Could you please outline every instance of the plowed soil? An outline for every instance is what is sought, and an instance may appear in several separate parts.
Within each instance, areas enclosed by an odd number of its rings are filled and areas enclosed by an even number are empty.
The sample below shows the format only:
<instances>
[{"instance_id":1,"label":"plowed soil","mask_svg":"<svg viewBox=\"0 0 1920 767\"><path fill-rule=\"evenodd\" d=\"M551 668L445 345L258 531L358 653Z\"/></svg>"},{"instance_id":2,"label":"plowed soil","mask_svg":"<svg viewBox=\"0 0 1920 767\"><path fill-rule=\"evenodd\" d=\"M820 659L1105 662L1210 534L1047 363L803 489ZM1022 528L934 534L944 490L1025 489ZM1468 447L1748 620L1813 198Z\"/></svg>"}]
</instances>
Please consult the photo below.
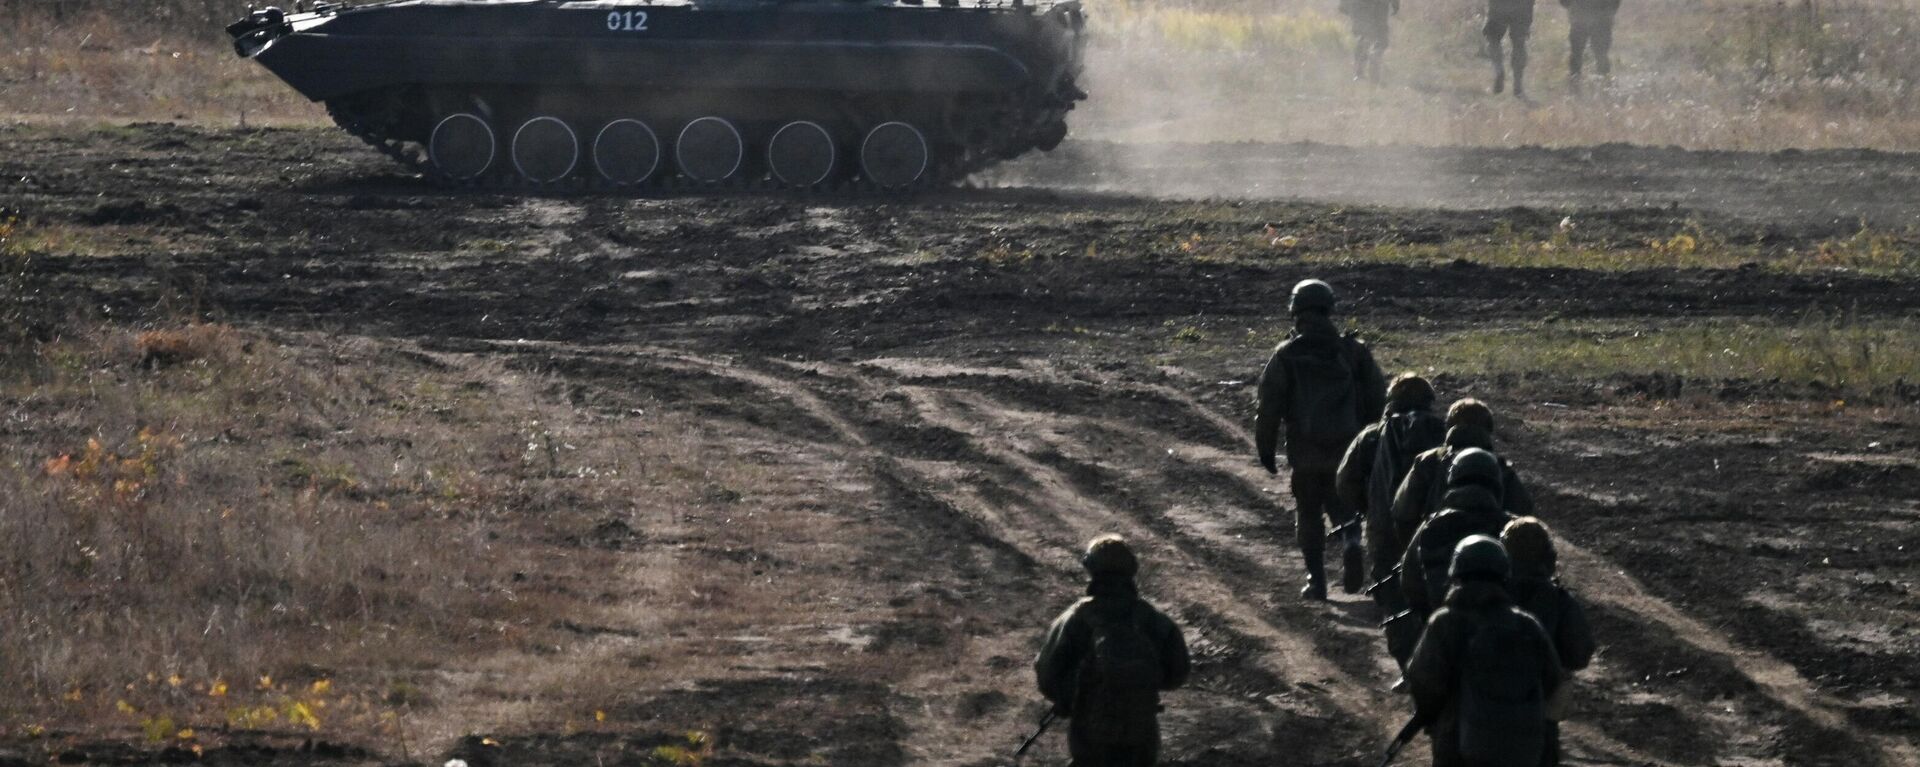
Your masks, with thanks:
<instances>
[{"instance_id":1,"label":"plowed soil","mask_svg":"<svg viewBox=\"0 0 1920 767\"><path fill-rule=\"evenodd\" d=\"M523 599L597 573L604 610L556 626L534 665L602 674L623 688L603 727L563 730L567 701L516 701L515 717L476 715L508 694L475 681L432 714L476 734L443 753L499 765L637 763L690 728L713 734L712 764L1002 765L1039 715L1027 668L1045 622L1079 593L1076 547L1099 532L1122 532L1144 547L1144 591L1184 626L1199 663L1192 686L1168 697L1166 761L1180 765L1369 764L1406 714L1368 604L1353 596L1302 604L1284 487L1255 463L1249 431L1251 383L1284 319L1285 289L1310 275L1340 286L1346 315L1397 339L1381 353L1400 367L1420 366L1422 343L1456 330L1559 319L1784 319L1821 307L1869 319L1913 319L1920 289L1911 279L1754 269L1507 269L1457 263L1214 261L1182 257L1181 241L1247 236L1271 225L1351 241L1471 242L1498 228L1545 232L1570 215L1594 243L1642 243L1701 225L1725 239L1787 249L1853 231L1795 199L1753 191L1630 199L1605 184L1432 207L1350 207L1353 202L1419 204L1430 192L1337 194L1342 202L1181 202L1063 189L1082 171L1047 158L1005 177L1028 187L943 191L905 200L748 194L652 199L435 190L331 130L219 131L150 124L115 129L0 128L0 203L57 237L45 264L85 310L132 322L186 305L206 317L291 334L345 335L434 355L445 364L497 359L550 378L595 434L682 434L687 452L753 468L758 484L728 488L710 514L574 538L527 576ZM1589 603L1603 650L1580 684L1565 744L1571 763L1918 765L1920 673L1920 423L1910 377L1844 404L1817 384L1636 375L1486 374L1460 369L1439 377L1443 397L1481 396L1502 413L1501 441L1561 536L1564 579ZM1917 190L1909 157L1848 156L1872 184L1820 183L1834 210L1906 224ZM703 573L694 589L724 625L661 626L633 601L662 570ZM1678 175L1736 172L1791 187L1802 161L1670 152L1629 158ZM1489 155L1518 188L1612 155L1521 151ZM1063 763L1063 742L1050 734L1029 763ZM1257 152L1237 145L1207 163ZM1419 744L1401 762L1425 763Z\"/></svg>"}]
</instances>

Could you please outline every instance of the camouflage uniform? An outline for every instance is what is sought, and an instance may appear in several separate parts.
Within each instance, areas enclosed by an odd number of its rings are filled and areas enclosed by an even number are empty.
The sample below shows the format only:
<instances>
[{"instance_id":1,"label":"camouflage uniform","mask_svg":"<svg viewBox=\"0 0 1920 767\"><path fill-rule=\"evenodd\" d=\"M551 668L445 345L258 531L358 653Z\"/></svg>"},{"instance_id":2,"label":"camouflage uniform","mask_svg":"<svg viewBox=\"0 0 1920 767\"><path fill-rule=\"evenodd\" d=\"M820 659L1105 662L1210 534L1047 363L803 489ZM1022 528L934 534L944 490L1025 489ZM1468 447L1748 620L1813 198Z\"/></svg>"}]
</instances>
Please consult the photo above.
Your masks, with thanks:
<instances>
[{"instance_id":1,"label":"camouflage uniform","mask_svg":"<svg viewBox=\"0 0 1920 767\"><path fill-rule=\"evenodd\" d=\"M1427 573L1444 570L1459 542L1472 535L1497 536L1514 517L1502 509L1497 493L1493 489L1477 486L1455 486L1445 496L1445 509L1423 523L1410 539L1410 543L1401 561L1400 588L1408 609L1422 615L1431 613L1444 596L1435 586L1445 586L1427 577Z\"/></svg>"},{"instance_id":2,"label":"camouflage uniform","mask_svg":"<svg viewBox=\"0 0 1920 767\"><path fill-rule=\"evenodd\" d=\"M1354 76L1356 80L1365 79L1375 83L1381 82L1383 57L1390 41L1390 17L1399 12L1399 0L1342 0L1340 8L1350 18L1352 33L1355 40L1354 55Z\"/></svg>"},{"instance_id":3,"label":"camouflage uniform","mask_svg":"<svg viewBox=\"0 0 1920 767\"><path fill-rule=\"evenodd\" d=\"M1488 432L1473 426L1457 426L1448 430L1444 445L1418 455L1393 497L1390 510L1395 540L1402 546L1406 545L1419 525L1441 507L1446 488L1445 478L1446 468L1455 454L1468 448L1492 449L1492 438ZM1509 462L1502 456L1504 479L1500 494L1503 508L1515 516L1533 515L1534 504L1529 493ZM1393 552L1396 559L1400 552Z\"/></svg>"},{"instance_id":4,"label":"camouflage uniform","mask_svg":"<svg viewBox=\"0 0 1920 767\"><path fill-rule=\"evenodd\" d=\"M1405 669L1405 679L1414 700L1416 715L1426 721L1432 749L1432 764L1436 767L1458 767L1465 764L1459 750L1459 684L1468 643L1478 630L1496 621L1515 622L1530 626L1543 647L1552 643L1533 617L1516 608L1505 590L1496 581L1458 581L1447 593L1444 605L1432 615ZM1565 674L1552 651L1534 653L1541 661L1539 667L1510 669L1512 673L1537 676L1542 691L1551 697L1563 680Z\"/></svg>"},{"instance_id":5,"label":"camouflage uniform","mask_svg":"<svg viewBox=\"0 0 1920 767\"><path fill-rule=\"evenodd\" d=\"M1034 665L1039 690L1069 722L1068 743L1072 767L1150 767L1156 763L1159 744L1157 725L1149 743L1125 745L1101 743L1088 736L1088 723L1072 716L1079 703L1078 675L1094 641L1093 620L1099 618L1106 622L1134 620L1156 649L1161 668L1161 691L1172 690L1185 683L1191 671L1190 655L1181 631L1169 617L1139 597L1134 577L1138 566L1131 553L1115 536L1094 540L1083 563L1091 575L1086 597L1073 604L1052 622Z\"/></svg>"},{"instance_id":6,"label":"camouflage uniform","mask_svg":"<svg viewBox=\"0 0 1920 767\"><path fill-rule=\"evenodd\" d=\"M1554 578L1555 556L1549 535L1543 523L1525 516L1508 524L1500 536L1511 557L1512 571L1508 581L1508 589L1516 605L1535 617L1552 640L1562 667L1568 675L1588 667L1596 648L1594 637L1583 608L1577 598ZM1543 767L1554 767L1559 764L1558 721L1550 717L1547 732L1547 753L1543 759Z\"/></svg>"},{"instance_id":7,"label":"camouflage uniform","mask_svg":"<svg viewBox=\"0 0 1920 767\"><path fill-rule=\"evenodd\" d=\"M1346 522L1352 513L1338 498L1335 476L1344 451L1365 424L1378 418L1384 406L1386 381L1366 344L1340 333L1324 310L1296 312L1294 333L1274 350L1260 377L1255 436L1259 459L1268 472L1277 473L1275 450L1283 422L1286 428L1286 459L1291 470L1290 489L1295 502L1296 541L1305 559L1310 584L1302 593L1310 598L1325 598L1324 574L1325 518L1331 518L1335 525ZM1295 379L1295 358L1324 353L1332 349L1344 350L1353 366L1352 400L1356 409L1353 431L1325 441L1311 441L1302 437L1301 424L1308 414L1291 412L1300 396L1315 394Z\"/></svg>"},{"instance_id":8,"label":"camouflage uniform","mask_svg":"<svg viewBox=\"0 0 1920 767\"><path fill-rule=\"evenodd\" d=\"M1594 58L1596 71L1603 78L1610 76L1611 65L1610 54L1615 17L1620 5L1620 0L1559 0L1569 10L1569 75L1576 80L1581 76L1584 51L1590 47Z\"/></svg>"},{"instance_id":9,"label":"camouflage uniform","mask_svg":"<svg viewBox=\"0 0 1920 767\"><path fill-rule=\"evenodd\" d=\"M1524 98L1524 71L1528 61L1527 42L1533 19L1534 0L1488 0L1487 19L1482 31L1486 44L1486 53L1491 59L1495 74L1494 93L1503 91L1506 73L1502 59L1502 38L1511 39L1511 60L1514 96Z\"/></svg>"},{"instance_id":10,"label":"camouflage uniform","mask_svg":"<svg viewBox=\"0 0 1920 767\"><path fill-rule=\"evenodd\" d=\"M1430 412L1432 389L1423 378L1403 375L1389 387L1387 415L1367 428L1351 443L1336 475L1336 487L1345 506L1362 511L1365 521L1366 552L1370 565L1368 578L1375 583L1389 576L1403 549L1391 519L1392 500L1415 456L1441 443L1445 428L1440 418ZM1398 610L1397 600L1389 590L1381 590L1374 595L1388 611ZM1381 444L1388 443L1398 455L1382 454Z\"/></svg>"}]
</instances>

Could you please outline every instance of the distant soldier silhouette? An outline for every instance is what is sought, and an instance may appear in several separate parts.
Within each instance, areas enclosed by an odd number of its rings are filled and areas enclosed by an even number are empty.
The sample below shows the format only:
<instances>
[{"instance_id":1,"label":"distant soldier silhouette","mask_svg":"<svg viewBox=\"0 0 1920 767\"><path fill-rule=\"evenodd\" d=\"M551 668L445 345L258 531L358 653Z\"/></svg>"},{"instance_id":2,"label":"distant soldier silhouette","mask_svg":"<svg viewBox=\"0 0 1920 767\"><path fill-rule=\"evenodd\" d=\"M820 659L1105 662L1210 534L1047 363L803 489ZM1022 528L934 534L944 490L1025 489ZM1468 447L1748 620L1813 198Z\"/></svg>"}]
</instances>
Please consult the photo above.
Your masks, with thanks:
<instances>
[{"instance_id":1,"label":"distant soldier silhouette","mask_svg":"<svg viewBox=\"0 0 1920 767\"><path fill-rule=\"evenodd\" d=\"M1034 666L1040 692L1054 705L1055 712L1069 719L1068 742L1072 767L1150 767L1156 763L1160 741L1158 726L1159 693L1182 686L1191 671L1190 656L1181 631L1169 617L1139 597L1135 580L1139 560L1121 537L1109 535L1092 540L1081 562L1090 576L1086 597L1074 603L1052 623Z\"/></svg>"},{"instance_id":2,"label":"distant soldier silhouette","mask_svg":"<svg viewBox=\"0 0 1920 767\"><path fill-rule=\"evenodd\" d=\"M1366 425L1380 418L1385 402L1386 380L1368 347L1352 335L1343 335L1330 319L1337 297L1326 282L1309 279L1295 285L1288 305L1296 327L1287 339L1277 346L1260 376L1255 435L1258 458L1269 472L1278 473L1275 454L1284 424L1286 460L1291 470L1290 487L1295 505L1296 538L1309 576L1301 597L1311 600L1327 599L1324 557L1327 518L1340 525L1356 513L1342 503L1336 490L1336 472L1348 446Z\"/></svg>"},{"instance_id":3,"label":"distant soldier silhouette","mask_svg":"<svg viewBox=\"0 0 1920 767\"><path fill-rule=\"evenodd\" d=\"M1575 92L1580 91L1584 53L1589 47L1593 55L1596 73L1603 79L1611 76L1611 64L1610 53L1615 19L1621 0L1559 0L1569 10L1569 79Z\"/></svg>"},{"instance_id":4,"label":"distant soldier silhouette","mask_svg":"<svg viewBox=\"0 0 1920 767\"><path fill-rule=\"evenodd\" d=\"M1488 0L1486 21L1482 31L1486 44L1486 53L1491 60L1494 71L1493 93L1501 93L1505 86L1507 72L1503 61L1502 40L1511 40L1512 93L1516 98L1525 99L1524 72L1528 60L1527 43L1533 19L1534 0Z\"/></svg>"},{"instance_id":5,"label":"distant soldier silhouette","mask_svg":"<svg viewBox=\"0 0 1920 767\"><path fill-rule=\"evenodd\" d=\"M1366 80L1377 84L1382 81L1382 60L1389 43L1389 18L1399 12L1400 0L1341 0L1340 11L1349 17L1355 42L1354 53L1354 77L1355 81Z\"/></svg>"}]
</instances>

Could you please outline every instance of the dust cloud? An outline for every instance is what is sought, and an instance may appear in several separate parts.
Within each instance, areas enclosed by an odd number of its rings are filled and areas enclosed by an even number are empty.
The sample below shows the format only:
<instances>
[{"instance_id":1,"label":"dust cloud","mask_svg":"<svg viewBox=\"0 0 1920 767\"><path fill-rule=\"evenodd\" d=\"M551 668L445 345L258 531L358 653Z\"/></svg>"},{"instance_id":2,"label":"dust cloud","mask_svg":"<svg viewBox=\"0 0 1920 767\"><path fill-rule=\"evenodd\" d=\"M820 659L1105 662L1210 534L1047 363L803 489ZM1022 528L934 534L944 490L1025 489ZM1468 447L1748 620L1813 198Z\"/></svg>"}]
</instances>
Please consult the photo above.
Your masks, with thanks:
<instances>
[{"instance_id":1,"label":"dust cloud","mask_svg":"<svg viewBox=\"0 0 1920 767\"><path fill-rule=\"evenodd\" d=\"M1690 199L1676 191L1698 187L1680 176L1632 180L1582 163L1624 152L1659 175L1662 149L1747 151L1865 148L1906 152L1920 149L1920 105L1908 96L1920 79L1920 44L1898 30L1920 26L1920 8L1902 0L1792 5L1752 0L1710 0L1687 4L1627 0L1617 20L1613 76L1604 82L1588 76L1577 91L1568 76L1567 12L1555 1L1536 2L1526 100L1490 93L1490 67L1480 50L1481 0L1408 1L1393 23L1384 84L1352 80L1351 37L1334 0L1210 0L1150 5L1122 0L1089 0L1089 36L1083 83L1090 96L1070 117L1070 140L1054 153L1025 157L975 179L988 186L1045 186L1153 196L1321 200L1372 204L1501 205L1565 198L1621 204L1663 204ZM1535 155L1576 174L1573 193L1528 169ZM1736 197L1752 190L1707 190Z\"/></svg>"}]
</instances>

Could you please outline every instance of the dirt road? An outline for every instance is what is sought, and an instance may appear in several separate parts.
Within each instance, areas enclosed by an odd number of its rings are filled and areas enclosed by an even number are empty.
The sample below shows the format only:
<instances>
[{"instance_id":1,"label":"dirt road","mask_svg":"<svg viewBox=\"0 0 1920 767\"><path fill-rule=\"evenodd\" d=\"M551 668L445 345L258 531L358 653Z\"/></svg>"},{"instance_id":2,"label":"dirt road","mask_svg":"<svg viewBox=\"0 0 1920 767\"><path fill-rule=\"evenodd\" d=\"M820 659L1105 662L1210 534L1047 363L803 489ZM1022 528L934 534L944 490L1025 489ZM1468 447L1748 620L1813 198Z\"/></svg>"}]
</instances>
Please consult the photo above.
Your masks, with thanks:
<instances>
[{"instance_id":1,"label":"dirt road","mask_svg":"<svg viewBox=\"0 0 1920 767\"><path fill-rule=\"evenodd\" d=\"M701 514L637 520L628 547L574 543L537 559L522 596L592 579L603 606L530 642L520 667L606 678L621 689L604 728L572 731L567 700L515 697L508 678L471 679L485 664L450 658L436 720L447 733L477 732L452 753L500 764L580 764L611 753L631 764L688 728L714 733L714 764L1000 764L1037 715L1027 669L1043 623L1078 594L1077 545L1099 532L1123 532L1144 547L1146 593L1185 625L1199 664L1192 687L1169 697L1166 753L1175 765L1366 763L1406 715L1366 604L1345 595L1326 605L1302 604L1280 478L1258 469L1246 428L1250 380L1282 323L1286 286L1311 273L1342 287L1352 316L1395 340L1383 353L1394 366L1423 365L1422 344L1466 328L1555 320L1734 319L1767 324L1825 305L1870 320L1913 320L1920 289L1911 279L1760 269L1509 269L1445 263L1199 258L1188 244L1308 230L1320 241L1471 242L1499 226L1546 233L1570 211L1594 243L1643 243L1703 220L1723 239L1785 249L1830 236L1834 227L1773 216L1803 203L1742 186L1719 196L1686 194L1688 179L1761 172L1762 160L1600 149L1576 191L1532 197L1542 186L1393 189L1354 179L1327 194L1349 201L1433 203L1428 209L1350 209L1314 203L1193 203L1029 189L956 190L910 201L744 196L641 200L595 196L513 197L432 190L330 131L217 131L143 125L124 129L0 128L0 201L49 234L51 270L94 311L129 320L187 307L243 326L352 336L430 354L451 366L496 359L541 376L577 411L580 437L671 434L729 478ZM1643 375L1491 374L1468 368L1439 371L1442 396L1480 395L1502 412L1500 437L1568 546L1565 579L1589 601L1604 650L1581 682L1566 744L1573 764L1917 764L1920 619L1920 443L1912 376L1839 403L1818 384ZM1914 177L1914 160L1864 156L1778 172L1845 198L1834 210L1911 217L1888 193ZM1100 188L1106 181L1068 159L1030 163L1024 182ZM660 625L645 601L691 590L705 611L685 625ZM1876 163L1880 186L1846 184L1849 162ZM1332 178L1332 172L1280 161L1271 178ZM1476 212L1484 204L1544 200L1561 209ZM1182 163L1162 157L1168 194L1181 194ZM1363 151L1308 148L1345 166ZM1049 738L1035 764L1062 757ZM502 546L535 540L507 529Z\"/></svg>"}]
</instances>

